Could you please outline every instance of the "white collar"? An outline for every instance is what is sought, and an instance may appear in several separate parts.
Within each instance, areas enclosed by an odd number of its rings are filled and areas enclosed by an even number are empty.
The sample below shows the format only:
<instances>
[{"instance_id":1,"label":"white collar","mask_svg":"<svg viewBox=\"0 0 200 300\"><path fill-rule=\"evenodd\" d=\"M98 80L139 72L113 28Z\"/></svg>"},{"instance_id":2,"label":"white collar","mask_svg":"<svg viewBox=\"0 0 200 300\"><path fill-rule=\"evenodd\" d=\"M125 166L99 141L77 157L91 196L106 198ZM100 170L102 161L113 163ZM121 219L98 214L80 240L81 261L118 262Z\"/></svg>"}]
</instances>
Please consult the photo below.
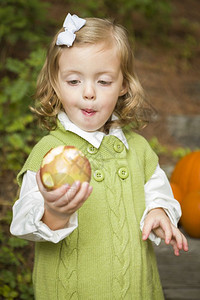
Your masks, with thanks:
<instances>
[{"instance_id":1,"label":"white collar","mask_svg":"<svg viewBox=\"0 0 200 300\"><path fill-rule=\"evenodd\" d=\"M61 111L61 112L58 113L58 118L61 123L65 129L65 130L70 131L78 135L83 138L91 144L96 148L99 148L103 139L106 134L102 132L98 131L92 132L87 132L81 129L71 122L66 114L66 113ZM121 128L111 128L108 135L112 135L117 137L120 141L121 140L128 150L129 148L128 143L124 134ZM118 119L117 118L117 117L113 115L112 116L112 120Z\"/></svg>"}]
</instances>

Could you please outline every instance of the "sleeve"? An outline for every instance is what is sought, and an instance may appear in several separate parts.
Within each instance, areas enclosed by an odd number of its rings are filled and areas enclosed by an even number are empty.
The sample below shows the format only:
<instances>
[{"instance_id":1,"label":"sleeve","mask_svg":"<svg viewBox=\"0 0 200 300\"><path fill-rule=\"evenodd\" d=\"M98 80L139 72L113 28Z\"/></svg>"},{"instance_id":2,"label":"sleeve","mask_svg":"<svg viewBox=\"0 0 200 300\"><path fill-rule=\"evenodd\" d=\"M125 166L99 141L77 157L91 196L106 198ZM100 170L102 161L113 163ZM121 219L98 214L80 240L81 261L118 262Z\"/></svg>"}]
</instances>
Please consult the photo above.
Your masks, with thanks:
<instances>
[{"instance_id":1,"label":"sleeve","mask_svg":"<svg viewBox=\"0 0 200 300\"><path fill-rule=\"evenodd\" d=\"M41 220L44 213L44 200L38 188L36 180L36 173L28 170L24 175L19 199L15 203L13 207L13 217L10 228L11 234L12 234L18 237L33 241L47 241L57 243L62 240L73 232L78 226L78 222L77 213L75 213L70 217L67 228L65 228L53 231L45 224Z\"/></svg>"},{"instance_id":2,"label":"sleeve","mask_svg":"<svg viewBox=\"0 0 200 300\"><path fill-rule=\"evenodd\" d=\"M175 200L171 189L170 184L165 173L160 167L158 164L157 167L154 173L150 179L147 182L144 187L145 191L145 198L146 208L144 212L141 220L140 225L141 230L143 229L144 223L145 218L149 211L152 209L160 207L164 209L169 218L173 225L177 226L179 220L181 216L181 208L179 202ZM150 234L149 238L158 246L161 240L161 239L157 237L154 233L150 233Z\"/></svg>"}]
</instances>

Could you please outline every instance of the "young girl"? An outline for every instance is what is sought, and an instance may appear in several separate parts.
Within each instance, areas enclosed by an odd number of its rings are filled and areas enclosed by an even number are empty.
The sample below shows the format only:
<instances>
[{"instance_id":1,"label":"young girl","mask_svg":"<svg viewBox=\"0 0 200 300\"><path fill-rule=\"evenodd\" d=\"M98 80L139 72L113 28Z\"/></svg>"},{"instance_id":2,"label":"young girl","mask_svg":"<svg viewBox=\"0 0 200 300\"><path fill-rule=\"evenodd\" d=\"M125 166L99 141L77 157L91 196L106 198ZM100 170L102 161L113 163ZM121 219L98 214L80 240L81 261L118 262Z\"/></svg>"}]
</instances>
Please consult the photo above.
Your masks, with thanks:
<instances>
[{"instance_id":1,"label":"young girl","mask_svg":"<svg viewBox=\"0 0 200 300\"><path fill-rule=\"evenodd\" d=\"M35 110L43 124L51 131L34 148L18 176L21 189L20 197L13 207L13 220L11 226L11 234L36 242L33 281L36 300L89 299L133 299L138 300L163 299L163 295L151 241L159 244L161 238L173 246L175 255L179 255L179 249L188 250L187 241L176 226L181 214L179 203L174 199L166 176L159 166L157 157L145 139L132 130L144 124L145 118L143 91L133 70L133 56L125 30L109 21L95 18L82 19L68 14L63 26L51 43L46 61L39 77L37 92L38 103ZM38 172L43 157L49 149L63 144L76 146L88 157L92 168L91 184L76 182L71 186L65 185L54 191L47 191L42 184Z\"/></svg>"}]
</instances>

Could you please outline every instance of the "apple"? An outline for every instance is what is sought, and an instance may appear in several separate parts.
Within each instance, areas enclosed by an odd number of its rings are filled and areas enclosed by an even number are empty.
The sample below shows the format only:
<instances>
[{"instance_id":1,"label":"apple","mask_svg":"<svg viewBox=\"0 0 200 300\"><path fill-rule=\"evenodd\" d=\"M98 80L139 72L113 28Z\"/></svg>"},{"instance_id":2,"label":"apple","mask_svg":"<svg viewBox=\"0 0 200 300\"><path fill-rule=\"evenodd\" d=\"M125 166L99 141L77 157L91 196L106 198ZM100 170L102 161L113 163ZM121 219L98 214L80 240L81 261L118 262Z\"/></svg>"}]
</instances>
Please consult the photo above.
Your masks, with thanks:
<instances>
[{"instance_id":1,"label":"apple","mask_svg":"<svg viewBox=\"0 0 200 300\"><path fill-rule=\"evenodd\" d=\"M74 181L78 181L83 182L85 181L90 182L91 176L91 168L89 160L86 157L80 150L73 146L66 146L62 145L48 151L46 155L43 158L42 163L40 169L40 174L41 180L44 186L49 190L53 190L65 184L72 185Z\"/></svg>"}]
</instances>

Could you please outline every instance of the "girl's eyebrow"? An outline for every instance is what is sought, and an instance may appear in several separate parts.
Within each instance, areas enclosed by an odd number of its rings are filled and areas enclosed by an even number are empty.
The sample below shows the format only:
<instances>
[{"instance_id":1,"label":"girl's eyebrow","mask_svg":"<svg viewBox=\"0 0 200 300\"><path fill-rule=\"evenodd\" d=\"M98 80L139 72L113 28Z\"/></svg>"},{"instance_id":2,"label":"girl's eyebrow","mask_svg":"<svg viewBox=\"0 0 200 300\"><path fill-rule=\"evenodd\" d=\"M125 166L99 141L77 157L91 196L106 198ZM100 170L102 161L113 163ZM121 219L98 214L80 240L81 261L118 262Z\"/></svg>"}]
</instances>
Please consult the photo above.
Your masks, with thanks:
<instances>
[{"instance_id":1,"label":"girl's eyebrow","mask_svg":"<svg viewBox=\"0 0 200 300\"><path fill-rule=\"evenodd\" d=\"M79 75L83 74L82 73L76 70L65 70L61 71L60 69L60 72L61 76L66 76L74 74Z\"/></svg>"},{"instance_id":2,"label":"girl's eyebrow","mask_svg":"<svg viewBox=\"0 0 200 300\"><path fill-rule=\"evenodd\" d=\"M61 74L75 73L80 73L81 75L81 72L77 70L69 69L70 70L65 70L61 71L60 69Z\"/></svg>"},{"instance_id":3,"label":"girl's eyebrow","mask_svg":"<svg viewBox=\"0 0 200 300\"><path fill-rule=\"evenodd\" d=\"M61 76L65 76L73 74L82 75L83 73L77 70L65 70L61 71L60 69ZM108 75L112 76L116 74L117 72L114 70L104 70L106 71L101 71L96 73L95 75L98 76L104 75Z\"/></svg>"},{"instance_id":4,"label":"girl's eyebrow","mask_svg":"<svg viewBox=\"0 0 200 300\"><path fill-rule=\"evenodd\" d=\"M114 70L106 70L104 71L98 72L97 75L100 75L109 74L107 75L111 74L111 75L116 73L116 71Z\"/></svg>"}]
</instances>

